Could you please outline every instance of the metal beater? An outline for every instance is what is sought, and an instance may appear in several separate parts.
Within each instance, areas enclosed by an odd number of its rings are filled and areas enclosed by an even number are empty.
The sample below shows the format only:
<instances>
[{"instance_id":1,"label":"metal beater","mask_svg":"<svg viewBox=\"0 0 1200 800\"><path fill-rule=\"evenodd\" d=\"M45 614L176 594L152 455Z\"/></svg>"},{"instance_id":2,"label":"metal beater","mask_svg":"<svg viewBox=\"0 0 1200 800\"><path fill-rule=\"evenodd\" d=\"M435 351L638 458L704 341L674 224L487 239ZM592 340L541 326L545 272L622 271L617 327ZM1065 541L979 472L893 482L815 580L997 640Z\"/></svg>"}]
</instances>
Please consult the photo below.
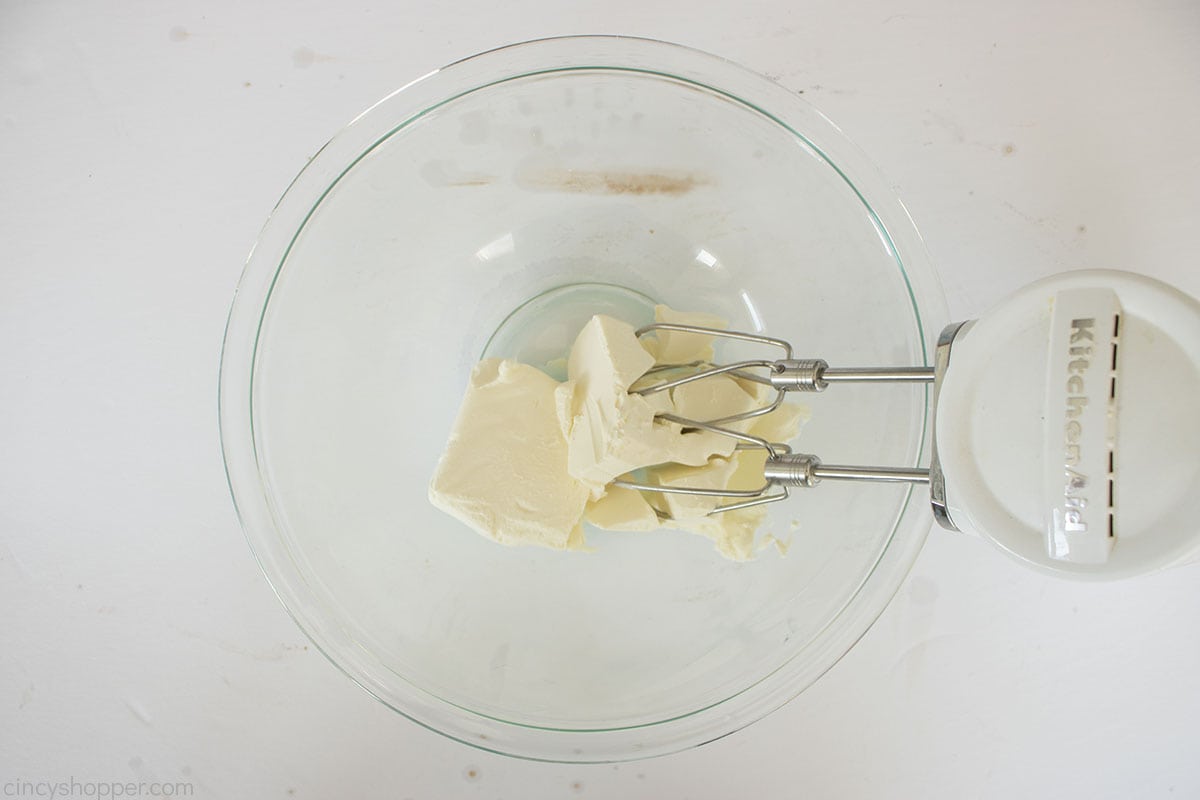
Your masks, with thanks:
<instances>
[{"instance_id":1,"label":"metal beater","mask_svg":"<svg viewBox=\"0 0 1200 800\"><path fill-rule=\"evenodd\" d=\"M870 466L825 465L815 454L793 453L787 444L774 442L724 427L728 424L767 414L778 408L789 391L822 392L832 383L935 383L938 373L936 367L876 367L835 368L822 359L795 359L792 345L785 340L751 333L672 323L654 323L638 329L635 334L640 338L658 331L688 333L771 346L783 351L781 359L750 359L722 365L695 362L657 366L646 375L689 369L687 374L630 391L645 396L671 390L676 387L724 374L770 386L777 391L772 403L742 413L708 420L694 420L667 413L658 417L690 429L707 431L736 439L738 450L761 449L767 452L763 486L757 489L743 490L661 486L626 480L616 480L614 485L642 491L727 498L737 501L719 506L708 513L719 513L782 500L789 496L788 487L813 487L823 479L928 484L931 479L931 469Z\"/></svg>"}]
</instances>

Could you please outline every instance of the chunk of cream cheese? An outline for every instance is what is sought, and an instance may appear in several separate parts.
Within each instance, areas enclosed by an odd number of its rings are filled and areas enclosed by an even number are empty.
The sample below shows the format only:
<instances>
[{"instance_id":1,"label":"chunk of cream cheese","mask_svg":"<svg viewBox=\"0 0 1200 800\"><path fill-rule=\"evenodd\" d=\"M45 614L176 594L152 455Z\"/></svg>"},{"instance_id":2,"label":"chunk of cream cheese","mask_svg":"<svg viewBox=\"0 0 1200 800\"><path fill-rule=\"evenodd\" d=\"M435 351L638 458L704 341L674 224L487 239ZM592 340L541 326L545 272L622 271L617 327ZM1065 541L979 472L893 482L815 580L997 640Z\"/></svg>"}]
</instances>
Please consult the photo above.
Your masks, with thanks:
<instances>
[{"instance_id":1,"label":"chunk of cream cheese","mask_svg":"<svg viewBox=\"0 0 1200 800\"><path fill-rule=\"evenodd\" d=\"M728 437L710 434L702 437L684 433L680 425L656 420L657 413L674 410L666 393L644 396L629 393L629 387L655 365L654 359L641 344L631 325L607 316L597 314L584 327L573 345L568 362L568 381L557 389L555 406L568 448L568 473L588 487L594 500L602 497L606 486L619 476L643 467L673 462L696 466L705 464L715 454L730 455L737 443Z\"/></svg>"},{"instance_id":2,"label":"chunk of cream cheese","mask_svg":"<svg viewBox=\"0 0 1200 800\"><path fill-rule=\"evenodd\" d=\"M755 534L766 519L768 509L763 505L713 514L709 513L718 506L737 502L737 498L720 498L675 494L647 494L642 497L649 511L661 510L666 518L660 521L660 526L695 533L711 539L721 555L734 560L747 560L756 556ZM675 464L661 466L646 471L647 482L659 485L719 489L760 489L764 484L763 474L767 453L763 449L738 450L729 458L713 458L705 466L691 467ZM773 443L786 443L797 436L802 425L810 417L807 407L785 403L770 413L747 420L747 433ZM610 521L608 528L622 530L642 530L640 527L623 527ZM633 501L627 497L620 502L627 510ZM639 519L634 513L625 510L626 519ZM589 504L589 512L595 504ZM655 498L648 502L645 497Z\"/></svg>"},{"instance_id":3,"label":"chunk of cream cheese","mask_svg":"<svg viewBox=\"0 0 1200 800\"><path fill-rule=\"evenodd\" d=\"M689 332L681 332L666 330L655 331L655 337L647 343L658 364L686 364L698 361L711 362L714 356L713 337ZM685 325L715 329L724 329L728 326L725 320L714 315L698 312L680 312L660 304L655 307L655 322Z\"/></svg>"},{"instance_id":4,"label":"chunk of cream cheese","mask_svg":"<svg viewBox=\"0 0 1200 800\"><path fill-rule=\"evenodd\" d=\"M476 366L449 441L430 486L431 502L485 536L503 544L534 544L559 549L583 548L582 521L606 530L644 532L666 527L704 535L729 559L744 560L755 556L754 535L767 516L763 506L710 515L714 508L734 500L682 494L646 493L611 485L614 479L635 471L649 484L726 489L757 489L763 485L764 450L736 450L732 437L684 428L656 417L664 412L690 419L711 420L769 405L775 394L771 387L730 375L715 376L644 396L629 391L666 379L671 372L645 374L656 365L676 365L713 359L712 336L658 330L654 336L639 340L630 324L598 314L581 330L566 362L567 381L559 383L534 367L508 360L487 359ZM775 443L794 438L808 411L786 403L768 414L722 425ZM659 305L655 320L723 329L726 322L711 315L677 312Z\"/></svg>"},{"instance_id":5,"label":"chunk of cream cheese","mask_svg":"<svg viewBox=\"0 0 1200 800\"><path fill-rule=\"evenodd\" d=\"M585 520L598 528L607 530L630 531L650 531L662 527L662 522L654 508L648 503L639 491L618 486L610 486L602 497L589 503L585 512Z\"/></svg>"},{"instance_id":6,"label":"chunk of cream cheese","mask_svg":"<svg viewBox=\"0 0 1200 800\"><path fill-rule=\"evenodd\" d=\"M478 532L503 544L534 544L557 549L579 549L584 545L581 521L589 495L588 488L567 472L568 451L555 412L555 392L561 385L535 367L509 360L490 359L479 362L471 373L470 382L446 448L435 471L429 490L430 502Z\"/></svg>"}]
</instances>

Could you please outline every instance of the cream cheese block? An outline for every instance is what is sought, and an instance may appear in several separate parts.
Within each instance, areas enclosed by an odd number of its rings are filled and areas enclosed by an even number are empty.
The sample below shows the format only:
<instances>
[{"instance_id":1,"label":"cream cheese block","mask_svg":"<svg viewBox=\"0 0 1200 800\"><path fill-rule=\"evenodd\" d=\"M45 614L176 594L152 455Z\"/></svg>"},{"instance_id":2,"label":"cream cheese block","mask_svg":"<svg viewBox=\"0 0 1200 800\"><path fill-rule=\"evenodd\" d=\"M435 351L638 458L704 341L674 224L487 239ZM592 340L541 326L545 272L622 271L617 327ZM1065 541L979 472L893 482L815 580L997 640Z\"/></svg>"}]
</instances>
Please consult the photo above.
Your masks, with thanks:
<instances>
[{"instance_id":1,"label":"cream cheese block","mask_svg":"<svg viewBox=\"0 0 1200 800\"><path fill-rule=\"evenodd\" d=\"M558 549L584 549L583 522L604 530L643 532L664 528L689 531L711 539L722 556L739 561L755 556L755 535L768 515L765 506L710 514L735 499L683 494L644 492L611 485L615 479L635 473L635 480L653 485L718 489L759 489L764 483L765 450L736 450L735 438L682 426L659 417L662 413L705 422L768 406L775 398L774 388L730 374L713 376L644 396L629 391L688 372L678 368L646 374L655 367L713 360L713 336L662 331L639 340L630 324L598 314L579 333L565 362L567 381L560 383L535 367L509 360L488 359L476 365L444 453L436 469L429 491L431 502L489 539L508 545L532 544ZM771 413L721 425L777 444L795 437L809 413L804 407L785 403ZM678 312L661 305L656 310L657 321L724 329L725 322L713 315Z\"/></svg>"},{"instance_id":2,"label":"cream cheese block","mask_svg":"<svg viewBox=\"0 0 1200 800\"><path fill-rule=\"evenodd\" d=\"M557 549L577 549L583 546L581 519L590 494L587 487L567 473L567 447L555 411L555 392L561 385L535 367L509 360L487 359L476 364L446 448L435 471L428 493L432 504L489 538L506 545L534 544Z\"/></svg>"}]
</instances>

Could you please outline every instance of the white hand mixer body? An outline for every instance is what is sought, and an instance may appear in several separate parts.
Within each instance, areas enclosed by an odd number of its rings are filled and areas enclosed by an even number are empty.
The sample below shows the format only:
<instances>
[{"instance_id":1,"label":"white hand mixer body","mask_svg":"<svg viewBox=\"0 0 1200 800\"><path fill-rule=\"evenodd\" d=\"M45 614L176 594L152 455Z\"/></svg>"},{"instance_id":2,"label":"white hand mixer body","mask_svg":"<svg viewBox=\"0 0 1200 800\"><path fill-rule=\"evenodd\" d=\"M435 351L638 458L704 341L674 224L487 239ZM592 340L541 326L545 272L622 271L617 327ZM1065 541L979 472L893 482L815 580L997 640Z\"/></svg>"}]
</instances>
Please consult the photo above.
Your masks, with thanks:
<instances>
[{"instance_id":1,"label":"white hand mixer body","mask_svg":"<svg viewBox=\"0 0 1200 800\"><path fill-rule=\"evenodd\" d=\"M1177 289L1144 276L1120 271L1088 270L1057 274L1025 287L977 320L949 325L940 335L933 367L835 368L818 359L796 360L787 341L752 334L661 323L639 329L639 337L664 329L749 341L782 348L784 359L758 359L722 365L679 364L684 373L635 390L646 395L726 372L775 387L774 403L740 415L711 420L669 419L674 422L735 437L740 448L764 448L768 454L762 487L753 491L652 486L624 478L618 485L645 491L716 495L731 500L713 513L784 499L790 487L813 487L822 480L900 481L928 485L934 516L944 528L976 533L1025 563L1058 574L1097 579L1122 578L1200 558L1200 303ZM924 382L933 384L933 449L929 468L832 466L811 455L729 429L728 424L775 409L788 391L820 391L842 382Z\"/></svg>"}]
</instances>

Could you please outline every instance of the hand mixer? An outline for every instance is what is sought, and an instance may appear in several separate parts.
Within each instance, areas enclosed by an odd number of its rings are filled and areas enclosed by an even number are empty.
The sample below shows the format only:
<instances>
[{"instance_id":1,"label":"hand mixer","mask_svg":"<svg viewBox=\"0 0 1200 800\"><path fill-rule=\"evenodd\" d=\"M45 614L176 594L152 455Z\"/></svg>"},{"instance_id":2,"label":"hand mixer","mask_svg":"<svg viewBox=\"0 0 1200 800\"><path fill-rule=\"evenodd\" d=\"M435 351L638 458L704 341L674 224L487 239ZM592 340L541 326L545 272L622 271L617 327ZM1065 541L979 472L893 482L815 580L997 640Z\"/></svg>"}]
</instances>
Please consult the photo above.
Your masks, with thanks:
<instances>
[{"instance_id":1,"label":"hand mixer","mask_svg":"<svg viewBox=\"0 0 1200 800\"><path fill-rule=\"evenodd\" d=\"M709 513L721 513L786 499L790 488L812 487L824 480L900 482L927 485L935 519L946 529L978 533L1023 561L1051 571L1085 577L1122 577L1194 559L1200 554L1200 302L1165 284L1127 272L1091 270L1058 274L1025 287L978 320L952 324L941 332L932 367L835 367L820 359L795 359L789 342L764 335L661 322L637 330L639 338L659 331L693 333L778 348L784 357L745 360L722 365L699 362L658 367L645 377L669 376L633 391L646 396L725 373L773 387L773 402L739 414L704 421L662 414L670 422L735 438L739 449L759 448L767 452L762 487L755 489L713 489L654 485L621 479L615 484L643 491L711 496L730 500ZM929 468L825 465L817 455L791 452L790 447L731 429L731 424L773 411L790 391L820 392L837 383L932 383L932 453Z\"/></svg>"}]
</instances>

